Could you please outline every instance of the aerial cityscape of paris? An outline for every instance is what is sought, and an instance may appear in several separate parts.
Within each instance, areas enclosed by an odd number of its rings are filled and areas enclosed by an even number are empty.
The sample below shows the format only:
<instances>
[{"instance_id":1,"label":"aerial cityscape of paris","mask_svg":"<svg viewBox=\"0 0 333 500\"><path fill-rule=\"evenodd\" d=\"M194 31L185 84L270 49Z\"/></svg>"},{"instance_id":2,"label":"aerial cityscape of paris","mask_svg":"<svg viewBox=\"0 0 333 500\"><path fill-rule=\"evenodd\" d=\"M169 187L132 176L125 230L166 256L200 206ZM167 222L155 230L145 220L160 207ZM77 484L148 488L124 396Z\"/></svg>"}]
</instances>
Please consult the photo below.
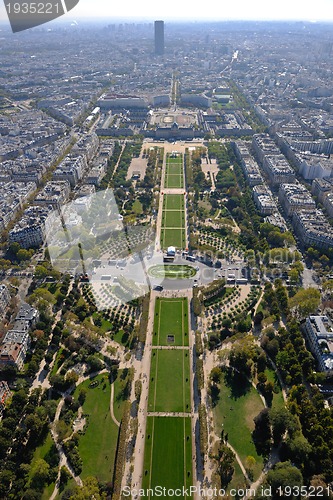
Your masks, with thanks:
<instances>
[{"instance_id":1,"label":"aerial cityscape of paris","mask_svg":"<svg viewBox=\"0 0 333 500\"><path fill-rule=\"evenodd\" d=\"M259 0L217 4L130 2L122 5L84 0L7 1L0 9L0 500L110 500L167 498L224 500L333 499L333 1L319 0L316 5L282 1L273 7Z\"/></svg>"}]
</instances>

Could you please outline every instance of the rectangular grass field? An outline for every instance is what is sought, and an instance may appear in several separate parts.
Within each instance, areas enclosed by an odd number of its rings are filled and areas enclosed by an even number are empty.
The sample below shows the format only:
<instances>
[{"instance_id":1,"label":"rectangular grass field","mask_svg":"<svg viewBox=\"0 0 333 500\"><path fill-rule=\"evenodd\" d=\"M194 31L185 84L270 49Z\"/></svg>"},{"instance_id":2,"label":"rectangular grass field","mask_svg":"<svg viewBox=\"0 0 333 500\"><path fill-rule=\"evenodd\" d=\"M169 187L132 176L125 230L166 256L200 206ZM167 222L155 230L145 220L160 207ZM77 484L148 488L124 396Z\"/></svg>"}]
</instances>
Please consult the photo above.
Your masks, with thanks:
<instances>
[{"instance_id":1,"label":"rectangular grass field","mask_svg":"<svg viewBox=\"0 0 333 500\"><path fill-rule=\"evenodd\" d=\"M169 210L168 211L164 211L162 215L162 226L165 228L174 228L172 227L180 228L185 226L185 213L181 211L177 211Z\"/></svg>"},{"instance_id":2,"label":"rectangular grass field","mask_svg":"<svg viewBox=\"0 0 333 500\"><path fill-rule=\"evenodd\" d=\"M182 163L178 164L167 164L166 169L166 175L182 175L183 173L183 168Z\"/></svg>"},{"instance_id":3,"label":"rectangular grass field","mask_svg":"<svg viewBox=\"0 0 333 500\"><path fill-rule=\"evenodd\" d=\"M157 298L155 306L155 313L153 337L153 345L168 346L166 345L184 346L189 346L188 327L188 302L187 298L167 299L163 299ZM174 341L172 342L168 341L168 335L174 335ZM169 321L171 317L173 321Z\"/></svg>"},{"instance_id":4,"label":"rectangular grass field","mask_svg":"<svg viewBox=\"0 0 333 500\"><path fill-rule=\"evenodd\" d=\"M159 486L174 490L180 488L188 488L193 484L192 463L192 435L190 418L172 417L147 417L147 423L143 478L142 486L145 490ZM193 498L189 496L185 498ZM146 498L153 498L149 496Z\"/></svg>"},{"instance_id":5,"label":"rectangular grass field","mask_svg":"<svg viewBox=\"0 0 333 500\"><path fill-rule=\"evenodd\" d=\"M166 175L165 180L165 188L180 188L180 189L184 187L183 175L172 175L168 174L170 175Z\"/></svg>"},{"instance_id":6,"label":"rectangular grass field","mask_svg":"<svg viewBox=\"0 0 333 500\"><path fill-rule=\"evenodd\" d=\"M168 194L164 195L163 205L163 209L168 210L184 210L184 196L179 194Z\"/></svg>"},{"instance_id":7,"label":"rectangular grass field","mask_svg":"<svg viewBox=\"0 0 333 500\"><path fill-rule=\"evenodd\" d=\"M148 404L148 412L191 412L190 380L190 370L189 349L152 349Z\"/></svg>"},{"instance_id":8,"label":"rectangular grass field","mask_svg":"<svg viewBox=\"0 0 333 500\"><path fill-rule=\"evenodd\" d=\"M170 246L175 246L176 248L180 248L184 249L186 246L185 234L185 230L180 228L174 228L170 229L166 228L162 228L161 231L161 246L165 249Z\"/></svg>"}]
</instances>

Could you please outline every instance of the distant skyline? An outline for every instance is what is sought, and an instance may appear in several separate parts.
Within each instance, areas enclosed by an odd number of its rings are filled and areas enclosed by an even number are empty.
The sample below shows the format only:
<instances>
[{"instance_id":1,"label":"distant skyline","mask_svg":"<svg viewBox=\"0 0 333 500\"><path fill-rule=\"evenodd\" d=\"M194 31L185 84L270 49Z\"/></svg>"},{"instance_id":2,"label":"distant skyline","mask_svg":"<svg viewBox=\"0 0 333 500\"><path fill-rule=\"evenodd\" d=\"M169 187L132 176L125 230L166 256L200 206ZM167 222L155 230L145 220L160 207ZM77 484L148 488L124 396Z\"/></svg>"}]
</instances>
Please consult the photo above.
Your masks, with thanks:
<instances>
[{"instance_id":1,"label":"distant skyline","mask_svg":"<svg viewBox=\"0 0 333 500\"><path fill-rule=\"evenodd\" d=\"M110 0L81 0L74 10L62 18L62 20L95 19L121 18L131 20L154 20L161 19L166 21L171 20L201 20L205 21L212 20L216 21L223 20L292 20L315 21L333 21L333 0L318 0L314 3L300 0L282 0L272 3L265 0L236 0L232 2L223 3L217 0L208 0L194 4L191 0L168 0L168 2L155 2L151 0L129 0L125 2L110 2ZM7 18L3 3L1 3L0 12L0 20L6 20Z\"/></svg>"}]
</instances>

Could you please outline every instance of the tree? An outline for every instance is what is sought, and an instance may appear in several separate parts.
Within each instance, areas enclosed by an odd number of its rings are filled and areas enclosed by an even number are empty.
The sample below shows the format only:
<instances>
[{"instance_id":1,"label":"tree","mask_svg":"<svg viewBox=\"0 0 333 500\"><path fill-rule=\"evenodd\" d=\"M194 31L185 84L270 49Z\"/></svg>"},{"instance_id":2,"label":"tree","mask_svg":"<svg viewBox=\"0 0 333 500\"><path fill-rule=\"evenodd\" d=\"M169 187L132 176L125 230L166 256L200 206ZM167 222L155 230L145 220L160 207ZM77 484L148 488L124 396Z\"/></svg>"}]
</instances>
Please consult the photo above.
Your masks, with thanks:
<instances>
[{"instance_id":1,"label":"tree","mask_svg":"<svg viewBox=\"0 0 333 500\"><path fill-rule=\"evenodd\" d=\"M59 420L56 425L56 429L58 437L58 441L61 442L67 437L70 435L71 431L71 429L69 425L64 422L64 420Z\"/></svg>"},{"instance_id":2,"label":"tree","mask_svg":"<svg viewBox=\"0 0 333 500\"><path fill-rule=\"evenodd\" d=\"M17 259L19 262L29 260L31 257L33 253L33 251L24 249L20 249L17 253L16 255Z\"/></svg>"},{"instance_id":3,"label":"tree","mask_svg":"<svg viewBox=\"0 0 333 500\"><path fill-rule=\"evenodd\" d=\"M87 394L87 389L83 387L79 390L78 400L81 406L84 404Z\"/></svg>"},{"instance_id":4,"label":"tree","mask_svg":"<svg viewBox=\"0 0 333 500\"><path fill-rule=\"evenodd\" d=\"M249 476L251 480L253 480L253 476L254 468L256 464L256 461L254 457L252 456L247 456L246 458L245 465L248 475Z\"/></svg>"},{"instance_id":5,"label":"tree","mask_svg":"<svg viewBox=\"0 0 333 500\"><path fill-rule=\"evenodd\" d=\"M31 485L36 488L41 489L42 489L48 480L50 471L50 466L44 459L40 458L33 463L30 471L31 479Z\"/></svg>"},{"instance_id":6,"label":"tree","mask_svg":"<svg viewBox=\"0 0 333 500\"><path fill-rule=\"evenodd\" d=\"M91 372L95 372L100 371L103 367L104 366L102 361L101 361L97 355L92 355L87 358L87 364L88 364L90 369L88 370Z\"/></svg>"},{"instance_id":7,"label":"tree","mask_svg":"<svg viewBox=\"0 0 333 500\"><path fill-rule=\"evenodd\" d=\"M316 312L319 306L321 297L318 289L313 288L309 288L300 290L289 300L290 309L301 319L305 318L305 317Z\"/></svg>"},{"instance_id":8,"label":"tree","mask_svg":"<svg viewBox=\"0 0 333 500\"><path fill-rule=\"evenodd\" d=\"M222 373L220 368L219 367L215 367L211 370L210 375L211 380L215 383L219 383L220 382Z\"/></svg>"},{"instance_id":9,"label":"tree","mask_svg":"<svg viewBox=\"0 0 333 500\"><path fill-rule=\"evenodd\" d=\"M269 416L269 409L265 408L254 418L255 428L253 432L253 440L255 444L258 454L265 456L267 456L269 452L271 443L271 439L272 435L271 432L271 428Z\"/></svg>"},{"instance_id":10,"label":"tree","mask_svg":"<svg viewBox=\"0 0 333 500\"><path fill-rule=\"evenodd\" d=\"M62 490L66 485L71 477L71 475L67 468L68 467L62 466L60 470L60 490Z\"/></svg>"},{"instance_id":11,"label":"tree","mask_svg":"<svg viewBox=\"0 0 333 500\"><path fill-rule=\"evenodd\" d=\"M70 386L75 385L79 378L78 374L74 371L72 370L66 373L65 380Z\"/></svg>"},{"instance_id":12,"label":"tree","mask_svg":"<svg viewBox=\"0 0 333 500\"><path fill-rule=\"evenodd\" d=\"M269 415L270 422L272 426L273 434L273 439L276 444L280 442L286 430L291 433L292 433L297 429L298 425L295 416L290 413L286 408L276 408L270 410Z\"/></svg>"},{"instance_id":13,"label":"tree","mask_svg":"<svg viewBox=\"0 0 333 500\"><path fill-rule=\"evenodd\" d=\"M94 497L94 500L101 500L102 498L99 491L98 480L94 477L90 476L83 480L83 487L76 486L74 490L73 495L68 500L90 500Z\"/></svg>"},{"instance_id":14,"label":"tree","mask_svg":"<svg viewBox=\"0 0 333 500\"><path fill-rule=\"evenodd\" d=\"M219 460L218 470L221 480L221 486L226 487L230 482L232 478L234 471L235 455L233 451L225 444L221 442L218 453L218 462Z\"/></svg>"},{"instance_id":15,"label":"tree","mask_svg":"<svg viewBox=\"0 0 333 500\"><path fill-rule=\"evenodd\" d=\"M307 439L299 432L295 437L291 439L287 439L284 448L284 454L286 458L291 460L294 464L298 466L302 466L307 461L308 457L312 450L312 447Z\"/></svg>"},{"instance_id":16,"label":"tree","mask_svg":"<svg viewBox=\"0 0 333 500\"><path fill-rule=\"evenodd\" d=\"M303 478L300 470L293 466L292 466L290 462L278 462L273 469L268 472L266 480L267 484L272 487L272 499L274 500L281 499L281 495L278 489L281 486L282 490L286 487L291 487L291 492L294 485L300 487L303 485ZM296 496L292 495L288 498L295 500L300 497L298 495Z\"/></svg>"},{"instance_id":17,"label":"tree","mask_svg":"<svg viewBox=\"0 0 333 500\"><path fill-rule=\"evenodd\" d=\"M230 352L230 365L246 375L247 376L251 376L251 369L253 365L253 359L256 354L256 348L253 341L252 337L247 337L234 344Z\"/></svg>"}]
</instances>

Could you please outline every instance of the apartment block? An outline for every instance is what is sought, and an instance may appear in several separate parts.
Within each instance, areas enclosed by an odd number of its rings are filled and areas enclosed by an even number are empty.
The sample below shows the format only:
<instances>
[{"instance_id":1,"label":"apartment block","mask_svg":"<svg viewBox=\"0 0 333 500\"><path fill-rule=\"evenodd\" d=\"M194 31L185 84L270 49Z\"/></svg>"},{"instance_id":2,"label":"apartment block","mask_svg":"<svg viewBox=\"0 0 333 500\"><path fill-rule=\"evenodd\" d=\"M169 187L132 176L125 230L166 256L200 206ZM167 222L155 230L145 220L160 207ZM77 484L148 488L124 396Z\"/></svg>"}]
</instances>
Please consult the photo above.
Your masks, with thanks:
<instances>
[{"instance_id":1,"label":"apartment block","mask_svg":"<svg viewBox=\"0 0 333 500\"><path fill-rule=\"evenodd\" d=\"M323 201L327 193L332 192L333 192L333 181L325 179L317 178L313 180L311 188L311 193L318 198L318 202L323 204Z\"/></svg>"},{"instance_id":2,"label":"apartment block","mask_svg":"<svg viewBox=\"0 0 333 500\"><path fill-rule=\"evenodd\" d=\"M279 190L279 200L287 216L290 217L297 210L306 209L310 210L315 208L315 203L311 195L307 189L301 184L297 182L292 184L281 184Z\"/></svg>"},{"instance_id":3,"label":"apartment block","mask_svg":"<svg viewBox=\"0 0 333 500\"><path fill-rule=\"evenodd\" d=\"M35 197L34 204L42 206L51 206L57 209L67 201L69 197L71 190L70 185L68 180L59 181L49 181L45 186L41 192Z\"/></svg>"},{"instance_id":4,"label":"apartment block","mask_svg":"<svg viewBox=\"0 0 333 500\"><path fill-rule=\"evenodd\" d=\"M293 183L295 180L295 173L293 169L289 164L285 157L281 154L274 155L265 155L263 159L263 168L267 174L270 182L274 186L278 186L282 183Z\"/></svg>"},{"instance_id":5,"label":"apartment block","mask_svg":"<svg viewBox=\"0 0 333 500\"><path fill-rule=\"evenodd\" d=\"M9 239L10 243L15 242L19 243L22 248L37 248L43 244L45 240L46 234L45 222L49 213L49 208L33 206L28 208L24 213L22 218L20 220L9 233Z\"/></svg>"},{"instance_id":6,"label":"apartment block","mask_svg":"<svg viewBox=\"0 0 333 500\"><path fill-rule=\"evenodd\" d=\"M320 371L333 374L333 330L332 325L327 316L314 316L314 315L307 318L303 327L310 349L317 361Z\"/></svg>"},{"instance_id":7,"label":"apartment block","mask_svg":"<svg viewBox=\"0 0 333 500\"><path fill-rule=\"evenodd\" d=\"M280 149L276 145L274 141L270 138L268 134L257 134L253 136L252 143L253 150L257 157L259 162L262 163L266 155L280 155Z\"/></svg>"},{"instance_id":8,"label":"apartment block","mask_svg":"<svg viewBox=\"0 0 333 500\"><path fill-rule=\"evenodd\" d=\"M272 194L269 188L264 184L254 186L252 192L254 201L261 215L268 215L273 214L273 212L277 211L277 207L273 199Z\"/></svg>"},{"instance_id":9,"label":"apartment block","mask_svg":"<svg viewBox=\"0 0 333 500\"><path fill-rule=\"evenodd\" d=\"M10 398L12 394L6 381L0 381L0 417L5 407L6 401Z\"/></svg>"},{"instance_id":10,"label":"apartment block","mask_svg":"<svg viewBox=\"0 0 333 500\"><path fill-rule=\"evenodd\" d=\"M333 247L333 228L328 222L321 210L317 209L312 211L302 210L293 212L292 221L293 227L296 234L301 240L304 245L309 246L313 246L319 248L324 248Z\"/></svg>"},{"instance_id":11,"label":"apartment block","mask_svg":"<svg viewBox=\"0 0 333 500\"><path fill-rule=\"evenodd\" d=\"M10 294L6 285L2 284L0 284L0 315L1 317L4 313L5 312L10 300Z\"/></svg>"}]
</instances>

